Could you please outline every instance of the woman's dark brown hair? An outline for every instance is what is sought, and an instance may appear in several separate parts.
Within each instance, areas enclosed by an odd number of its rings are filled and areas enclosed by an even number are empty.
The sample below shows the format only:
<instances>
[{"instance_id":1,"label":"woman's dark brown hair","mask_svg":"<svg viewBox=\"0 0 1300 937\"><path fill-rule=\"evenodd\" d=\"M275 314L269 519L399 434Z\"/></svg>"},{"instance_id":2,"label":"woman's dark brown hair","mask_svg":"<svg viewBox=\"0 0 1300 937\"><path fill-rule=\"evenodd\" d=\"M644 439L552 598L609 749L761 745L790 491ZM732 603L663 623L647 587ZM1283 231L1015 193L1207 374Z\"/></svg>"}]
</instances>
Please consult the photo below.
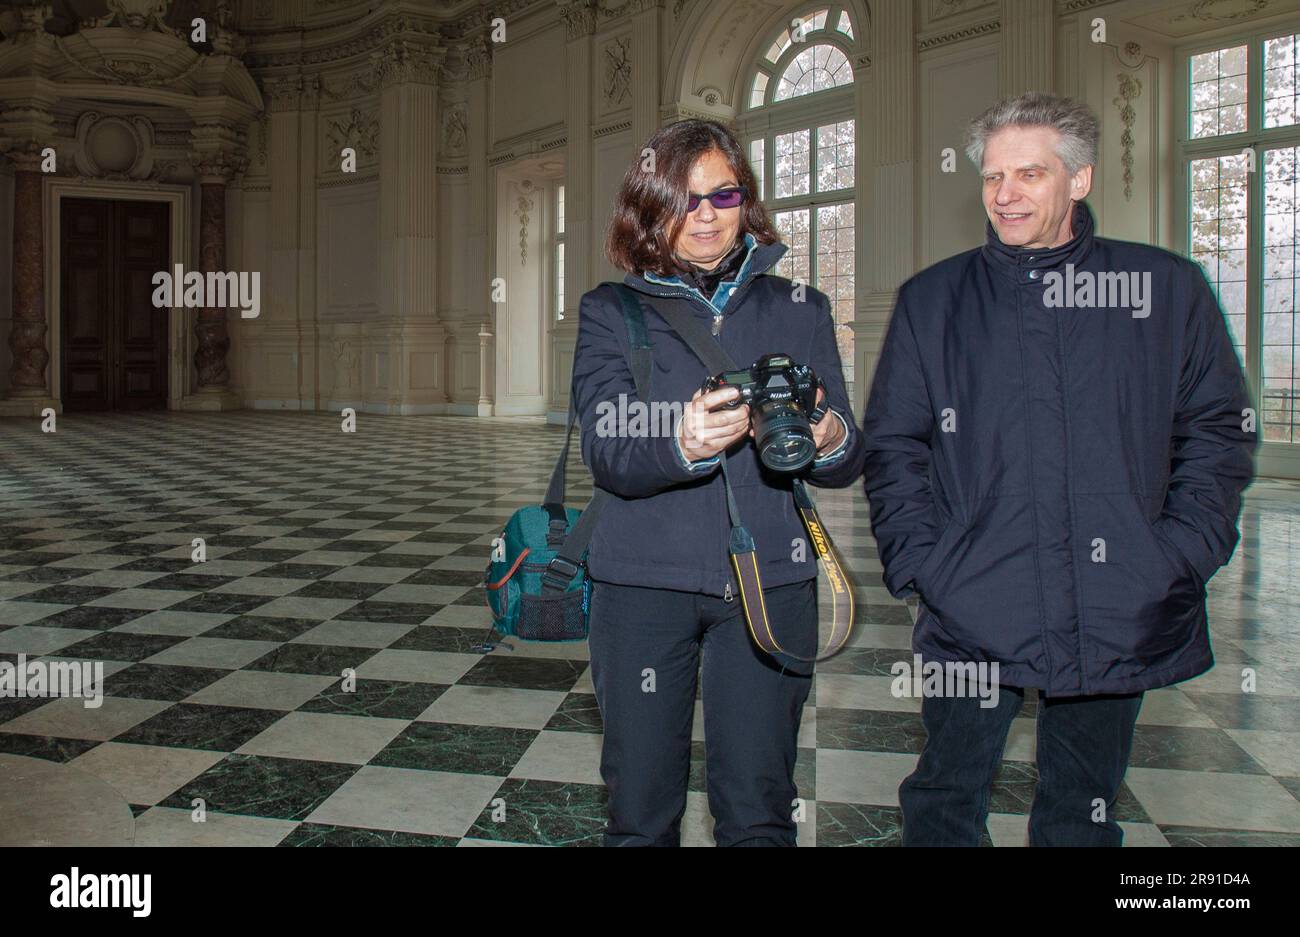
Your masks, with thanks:
<instances>
[{"instance_id":1,"label":"woman's dark brown hair","mask_svg":"<svg viewBox=\"0 0 1300 937\"><path fill-rule=\"evenodd\" d=\"M606 234L605 254L612 264L624 270L640 273L648 271L661 276L672 276L679 267L673 256L673 243L687 215L690 171L698 159L711 150L719 150L729 164L738 185L744 186L748 194L743 204L738 237L750 232L762 244L780 240L759 198L757 182L742 147L729 130L715 120L687 119L658 129L628 169L616 198L615 209Z\"/></svg>"}]
</instances>

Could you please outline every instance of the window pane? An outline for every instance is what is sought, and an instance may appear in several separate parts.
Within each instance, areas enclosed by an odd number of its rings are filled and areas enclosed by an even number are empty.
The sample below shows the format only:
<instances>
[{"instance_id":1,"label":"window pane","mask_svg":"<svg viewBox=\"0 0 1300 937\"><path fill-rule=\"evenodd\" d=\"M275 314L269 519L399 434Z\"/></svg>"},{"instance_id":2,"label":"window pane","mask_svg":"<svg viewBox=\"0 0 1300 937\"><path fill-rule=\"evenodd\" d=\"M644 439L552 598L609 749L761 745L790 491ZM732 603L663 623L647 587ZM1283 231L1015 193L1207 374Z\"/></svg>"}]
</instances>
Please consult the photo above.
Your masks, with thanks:
<instances>
[{"instance_id":1,"label":"window pane","mask_svg":"<svg viewBox=\"0 0 1300 937\"><path fill-rule=\"evenodd\" d=\"M774 101L779 101L853 83L852 69L848 60L837 47L820 43L802 51L789 63L781 77L774 95Z\"/></svg>"},{"instance_id":2,"label":"window pane","mask_svg":"<svg viewBox=\"0 0 1300 937\"><path fill-rule=\"evenodd\" d=\"M557 189L557 220L556 224L557 234L563 234L565 230L565 187L561 184Z\"/></svg>"},{"instance_id":3,"label":"window pane","mask_svg":"<svg viewBox=\"0 0 1300 937\"><path fill-rule=\"evenodd\" d=\"M1300 34L1268 40L1264 44L1264 127L1269 128L1285 126L1300 122L1300 79L1296 76L1300 65Z\"/></svg>"},{"instance_id":4,"label":"window pane","mask_svg":"<svg viewBox=\"0 0 1300 937\"><path fill-rule=\"evenodd\" d=\"M557 320L564 320L564 277L565 245L561 241L556 247L556 302Z\"/></svg>"},{"instance_id":5,"label":"window pane","mask_svg":"<svg viewBox=\"0 0 1300 937\"><path fill-rule=\"evenodd\" d=\"M1300 363L1297 346L1297 312L1298 286L1296 262L1300 247L1297 229L1300 219L1297 197L1297 167L1300 162L1300 146L1265 151L1263 160L1264 176L1264 274L1261 317L1262 335L1263 439L1267 441L1300 443Z\"/></svg>"},{"instance_id":6,"label":"window pane","mask_svg":"<svg viewBox=\"0 0 1300 937\"><path fill-rule=\"evenodd\" d=\"M1227 321L1234 347L1243 363L1245 359L1247 252L1248 164L1246 155L1235 155L1191 160L1188 174L1191 181L1189 239L1192 257L1204 267L1207 277L1217 293Z\"/></svg>"},{"instance_id":7,"label":"window pane","mask_svg":"<svg viewBox=\"0 0 1300 937\"><path fill-rule=\"evenodd\" d=\"M842 11L838 20L837 29L849 38L853 38L853 32L849 16L846 11Z\"/></svg>"},{"instance_id":8,"label":"window pane","mask_svg":"<svg viewBox=\"0 0 1300 937\"><path fill-rule=\"evenodd\" d=\"M753 197L761 201L764 197L765 143L763 138L750 142L749 160L756 179L758 192L752 193Z\"/></svg>"},{"instance_id":9,"label":"window pane","mask_svg":"<svg viewBox=\"0 0 1300 937\"><path fill-rule=\"evenodd\" d=\"M778 38L769 49L765 56L768 61L775 63L785 51L791 45L791 41L788 30L784 30Z\"/></svg>"},{"instance_id":10,"label":"window pane","mask_svg":"<svg viewBox=\"0 0 1300 937\"><path fill-rule=\"evenodd\" d=\"M1190 128L1193 139L1246 131L1247 127L1247 109L1248 99L1246 46L1242 45L1192 56L1190 60L1191 100Z\"/></svg>"},{"instance_id":11,"label":"window pane","mask_svg":"<svg viewBox=\"0 0 1300 937\"><path fill-rule=\"evenodd\" d=\"M766 73L758 72L755 76L750 98L750 108L761 107L764 103L765 95L769 77Z\"/></svg>"},{"instance_id":12,"label":"window pane","mask_svg":"<svg viewBox=\"0 0 1300 937\"><path fill-rule=\"evenodd\" d=\"M810 131L802 130L775 136L775 198L781 198L808 194L810 190Z\"/></svg>"},{"instance_id":13,"label":"window pane","mask_svg":"<svg viewBox=\"0 0 1300 937\"><path fill-rule=\"evenodd\" d=\"M817 287L829 297L836 326L836 337L845 379L848 384L853 384L854 338L851 325L854 319L854 291L855 257L854 202L817 207Z\"/></svg>"},{"instance_id":14,"label":"window pane","mask_svg":"<svg viewBox=\"0 0 1300 937\"><path fill-rule=\"evenodd\" d=\"M808 283L810 274L810 213L808 209L799 209L791 211L776 212L773 219L782 241L789 249L776 266L777 274L792 280Z\"/></svg>"},{"instance_id":15,"label":"window pane","mask_svg":"<svg viewBox=\"0 0 1300 937\"><path fill-rule=\"evenodd\" d=\"M817 127L817 188L819 192L853 187L854 181L854 120L849 120Z\"/></svg>"}]
</instances>

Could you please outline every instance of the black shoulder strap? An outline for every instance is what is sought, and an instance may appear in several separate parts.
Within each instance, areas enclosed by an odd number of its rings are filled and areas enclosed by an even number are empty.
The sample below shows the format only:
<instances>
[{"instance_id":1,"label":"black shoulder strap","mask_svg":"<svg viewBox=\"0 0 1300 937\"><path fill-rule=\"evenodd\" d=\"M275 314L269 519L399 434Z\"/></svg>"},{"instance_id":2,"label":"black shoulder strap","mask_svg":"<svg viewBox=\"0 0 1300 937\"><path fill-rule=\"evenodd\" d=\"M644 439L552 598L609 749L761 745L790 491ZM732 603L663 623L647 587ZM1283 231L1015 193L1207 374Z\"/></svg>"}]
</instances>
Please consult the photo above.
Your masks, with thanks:
<instances>
[{"instance_id":1,"label":"black shoulder strap","mask_svg":"<svg viewBox=\"0 0 1300 937\"><path fill-rule=\"evenodd\" d=\"M550 515L548 545L560 547L544 579L544 583L554 588L564 589L572 579L588 546L597 521L604 506L612 496L598 487L573 528L565 537L567 520L563 503L566 483L566 466L576 414L576 394L571 386L565 441L550 481L543 505ZM635 291L623 284L612 283L619 297L630 346L630 364L637 396L640 401L649 403L652 346L649 342L643 311ZM556 569L557 575L550 575L552 569Z\"/></svg>"}]
</instances>

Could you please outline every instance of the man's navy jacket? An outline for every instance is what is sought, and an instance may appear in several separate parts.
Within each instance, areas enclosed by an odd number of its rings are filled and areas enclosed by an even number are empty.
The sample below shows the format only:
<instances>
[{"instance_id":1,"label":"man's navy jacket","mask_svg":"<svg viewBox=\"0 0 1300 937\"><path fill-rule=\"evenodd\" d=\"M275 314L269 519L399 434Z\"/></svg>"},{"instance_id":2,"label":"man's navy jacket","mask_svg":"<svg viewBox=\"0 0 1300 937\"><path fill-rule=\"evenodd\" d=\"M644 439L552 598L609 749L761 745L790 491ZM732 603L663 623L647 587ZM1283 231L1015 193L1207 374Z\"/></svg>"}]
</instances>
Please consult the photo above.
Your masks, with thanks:
<instances>
[{"instance_id":1,"label":"man's navy jacket","mask_svg":"<svg viewBox=\"0 0 1300 937\"><path fill-rule=\"evenodd\" d=\"M686 463L670 431L655 436L601 433L599 405L637 401L621 304L612 284L603 284L582 296L573 370L573 392L582 428L582 454L596 484L617 496L606 505L589 549L588 569L595 580L716 595L738 592L728 553L730 527L718 457ZM765 354L782 352L813 369L826 385L826 404L843 418L847 434L843 444L817 460L801 477L815 486L847 487L860 477L864 450L845 387L828 297L806 286L800 299L791 280L767 273L787 249L782 243L761 244L747 232L745 258L734 277L719 282L711 298L677 279L628 273L624 282L644 296L645 321L653 356L649 395L653 402L685 404L709 375L704 365L653 308L672 304L695 315L706 327L721 313L720 343L741 369ZM742 521L755 540L764 588L815 578L818 571L816 556L794 504L789 476L774 475L761 467L751 438L732 447L728 465Z\"/></svg>"},{"instance_id":2,"label":"man's navy jacket","mask_svg":"<svg viewBox=\"0 0 1300 937\"><path fill-rule=\"evenodd\" d=\"M880 357L863 423L867 451L865 485L887 587L896 598L918 592L922 602L912 644L924 660L998 662L1000 682L1064 696L1131 693L1186 680L1212 667L1205 606L1205 583L1235 550L1241 492L1252 475L1254 424L1243 375L1216 299L1197 264L1159 248L1095 237L1091 212L1079 203L1071 241L1049 250L1003 246L990 225L986 245L936 264L902 285ZM1087 295L1059 289L1058 273L1067 285L1118 273L1149 275L1149 294L1116 305L1086 308Z\"/></svg>"}]
</instances>

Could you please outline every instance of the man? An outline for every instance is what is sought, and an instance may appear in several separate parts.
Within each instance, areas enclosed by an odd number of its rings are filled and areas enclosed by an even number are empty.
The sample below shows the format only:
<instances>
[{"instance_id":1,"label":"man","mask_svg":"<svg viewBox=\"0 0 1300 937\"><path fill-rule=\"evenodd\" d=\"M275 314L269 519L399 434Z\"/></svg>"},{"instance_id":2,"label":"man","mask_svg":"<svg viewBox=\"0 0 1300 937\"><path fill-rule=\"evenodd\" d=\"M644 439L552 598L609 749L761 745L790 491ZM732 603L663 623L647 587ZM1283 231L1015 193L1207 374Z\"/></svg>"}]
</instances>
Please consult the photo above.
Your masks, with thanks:
<instances>
[{"instance_id":1,"label":"man","mask_svg":"<svg viewBox=\"0 0 1300 937\"><path fill-rule=\"evenodd\" d=\"M1038 689L1037 784L1028 827L1032 845L1121 845L1112 809L1125 772L1143 691L1192 678L1212 667L1204 600L1206 581L1229 559L1236 544L1240 494L1252 475L1254 421L1241 370L1216 301L1198 265L1158 248L1098 238L1086 203L1097 155L1098 123L1086 105L1035 92L999 103L972 123L967 152L981 174L988 243L924 270L901 287L865 414L866 490L887 587L895 597L920 595L913 650L925 661L996 663L1002 688L993 706L979 699L926 696L921 710L928 737L917 768L900 786L904 844L978 844L1008 729L1030 687Z\"/></svg>"}]
</instances>

